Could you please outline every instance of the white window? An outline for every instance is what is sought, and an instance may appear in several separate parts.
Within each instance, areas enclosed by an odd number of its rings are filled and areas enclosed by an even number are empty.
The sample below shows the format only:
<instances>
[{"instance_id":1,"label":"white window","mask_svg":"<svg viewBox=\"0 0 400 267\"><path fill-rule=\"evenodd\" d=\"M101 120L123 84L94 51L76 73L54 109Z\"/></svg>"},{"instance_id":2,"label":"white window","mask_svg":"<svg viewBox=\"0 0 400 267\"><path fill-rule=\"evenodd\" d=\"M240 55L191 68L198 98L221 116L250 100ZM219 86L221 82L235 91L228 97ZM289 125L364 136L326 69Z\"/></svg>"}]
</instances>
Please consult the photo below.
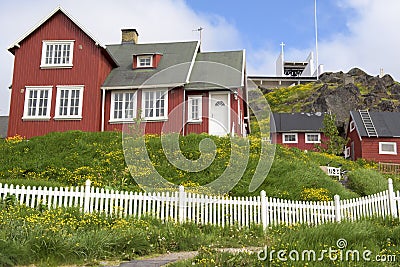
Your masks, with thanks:
<instances>
[{"instance_id":1,"label":"white window","mask_svg":"<svg viewBox=\"0 0 400 267\"><path fill-rule=\"evenodd\" d=\"M24 114L23 119L26 120L32 119L37 120L37 119L48 120L50 119L51 100L52 94L52 86L43 86L41 87L26 87L25 101L24 106Z\"/></svg>"},{"instance_id":2,"label":"white window","mask_svg":"<svg viewBox=\"0 0 400 267\"><path fill-rule=\"evenodd\" d=\"M321 137L320 133L306 133L305 138L305 143L320 143L321 141Z\"/></svg>"},{"instance_id":3,"label":"white window","mask_svg":"<svg viewBox=\"0 0 400 267\"><path fill-rule=\"evenodd\" d=\"M298 143L298 134L296 133L284 133L282 139L283 137L283 143Z\"/></svg>"},{"instance_id":4,"label":"white window","mask_svg":"<svg viewBox=\"0 0 400 267\"><path fill-rule=\"evenodd\" d=\"M56 110L54 119L82 119L82 108L84 86L57 86Z\"/></svg>"},{"instance_id":5,"label":"white window","mask_svg":"<svg viewBox=\"0 0 400 267\"><path fill-rule=\"evenodd\" d=\"M379 154L388 154L397 155L397 143L395 142L379 142Z\"/></svg>"},{"instance_id":6,"label":"white window","mask_svg":"<svg viewBox=\"0 0 400 267\"><path fill-rule=\"evenodd\" d=\"M352 121L350 123L350 131L351 133L354 129L355 131L355 123L356 122Z\"/></svg>"},{"instance_id":7,"label":"white window","mask_svg":"<svg viewBox=\"0 0 400 267\"><path fill-rule=\"evenodd\" d=\"M145 55L141 56L137 56L137 67L139 68L152 67L153 65L153 61L152 63L153 56L151 55Z\"/></svg>"},{"instance_id":8,"label":"white window","mask_svg":"<svg viewBox=\"0 0 400 267\"><path fill-rule=\"evenodd\" d=\"M41 67L43 68L72 67L73 57L73 53L74 41L43 41L42 54L41 63Z\"/></svg>"},{"instance_id":9,"label":"white window","mask_svg":"<svg viewBox=\"0 0 400 267\"><path fill-rule=\"evenodd\" d=\"M349 147L345 147L344 154L345 158L349 158L351 155L351 148Z\"/></svg>"},{"instance_id":10,"label":"white window","mask_svg":"<svg viewBox=\"0 0 400 267\"><path fill-rule=\"evenodd\" d=\"M111 108L110 121L133 121L134 118L136 118L137 108L137 100L136 91L113 91L111 97Z\"/></svg>"},{"instance_id":11,"label":"white window","mask_svg":"<svg viewBox=\"0 0 400 267\"><path fill-rule=\"evenodd\" d=\"M142 117L146 120L160 120L167 119L168 105L168 90L144 90L142 94L142 108L143 112Z\"/></svg>"},{"instance_id":12,"label":"white window","mask_svg":"<svg viewBox=\"0 0 400 267\"><path fill-rule=\"evenodd\" d=\"M201 122L202 120L202 96L189 96L188 99L188 121L191 122Z\"/></svg>"}]
</instances>

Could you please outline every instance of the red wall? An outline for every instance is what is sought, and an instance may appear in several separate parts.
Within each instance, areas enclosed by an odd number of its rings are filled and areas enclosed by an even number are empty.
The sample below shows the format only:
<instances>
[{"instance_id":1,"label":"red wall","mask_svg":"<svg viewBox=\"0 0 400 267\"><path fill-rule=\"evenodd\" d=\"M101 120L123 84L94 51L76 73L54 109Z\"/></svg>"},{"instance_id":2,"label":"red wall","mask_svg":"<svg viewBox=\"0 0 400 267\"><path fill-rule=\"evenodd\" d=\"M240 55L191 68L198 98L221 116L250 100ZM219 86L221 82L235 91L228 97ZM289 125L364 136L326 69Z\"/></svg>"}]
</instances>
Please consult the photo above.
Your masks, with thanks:
<instances>
[{"instance_id":1,"label":"red wall","mask_svg":"<svg viewBox=\"0 0 400 267\"><path fill-rule=\"evenodd\" d=\"M362 158L362 154L363 150L362 146L362 142L359 137L357 130L355 128L354 130L350 132L350 129L348 125L347 133L348 133L347 137L350 139L347 145L347 147L351 148L352 141L354 144L354 150L351 150L351 157L349 158L356 160L359 158Z\"/></svg>"},{"instance_id":2,"label":"red wall","mask_svg":"<svg viewBox=\"0 0 400 267\"><path fill-rule=\"evenodd\" d=\"M60 11L51 18L34 32L20 43L20 48L15 49L14 71L10 107L10 115L8 131L8 136L13 136L19 134L28 138L33 136L42 135L54 131L78 130L87 131L99 131L101 122L101 98L100 87L111 70L112 66L107 60L102 53L102 49L94 45L94 41L90 38ZM26 86L53 86L50 116L53 118L55 114L56 94L56 85L84 85L82 120L58 120L50 119L50 121L22 121L24 109L25 89ZM74 45L73 64L73 68L57 69L41 69L42 40L75 40Z\"/></svg>"},{"instance_id":3,"label":"red wall","mask_svg":"<svg viewBox=\"0 0 400 267\"><path fill-rule=\"evenodd\" d=\"M186 91L185 118L187 122L188 118L188 97L190 96L197 95L201 95L202 97L202 122L200 123L186 123L185 128L185 135L192 133L208 133L209 127L208 122L209 124L209 92L207 91Z\"/></svg>"},{"instance_id":4,"label":"red wall","mask_svg":"<svg viewBox=\"0 0 400 267\"><path fill-rule=\"evenodd\" d=\"M208 116L209 118L209 91L186 91L185 96L186 101L185 104L185 112L184 116L185 120L184 133L186 135L192 133L208 133L209 125ZM183 107L182 103L184 95L184 92L182 87L169 90L168 97L168 121L147 121L145 125L145 134L157 134L171 132L177 132L182 133L182 128L183 124L182 117ZM188 118L188 102L187 104L188 97L195 95L202 95L202 123L193 123L187 122ZM122 131L124 123L110 123L111 91L106 91L105 108L105 131ZM233 99L235 95L231 94L231 124L235 121L235 131L237 135L241 136L241 130L238 126L237 100ZM137 105L138 113L142 105L142 91L138 89L137 96ZM244 112L244 105L242 101L241 106L241 119L243 122ZM239 97L239 102L244 100Z\"/></svg>"},{"instance_id":5,"label":"red wall","mask_svg":"<svg viewBox=\"0 0 400 267\"><path fill-rule=\"evenodd\" d=\"M305 140L305 133L298 133L298 143L284 143L282 142L282 138L283 134L281 133L273 133L272 136L272 143L279 144L281 144L288 147L294 147L298 148L302 150L307 150L311 151L316 150L315 145L316 144L310 143L306 143ZM321 134L321 141L324 142L328 141L328 139L322 132ZM320 145L325 146L321 144L318 145Z\"/></svg>"},{"instance_id":6,"label":"red wall","mask_svg":"<svg viewBox=\"0 0 400 267\"><path fill-rule=\"evenodd\" d=\"M400 163L399 151L400 147L400 139L398 138L369 138L365 137L362 141L362 158L373 161L377 162L394 163ZM379 142L396 142L397 144L397 151L398 155L393 155L379 154Z\"/></svg>"}]
</instances>

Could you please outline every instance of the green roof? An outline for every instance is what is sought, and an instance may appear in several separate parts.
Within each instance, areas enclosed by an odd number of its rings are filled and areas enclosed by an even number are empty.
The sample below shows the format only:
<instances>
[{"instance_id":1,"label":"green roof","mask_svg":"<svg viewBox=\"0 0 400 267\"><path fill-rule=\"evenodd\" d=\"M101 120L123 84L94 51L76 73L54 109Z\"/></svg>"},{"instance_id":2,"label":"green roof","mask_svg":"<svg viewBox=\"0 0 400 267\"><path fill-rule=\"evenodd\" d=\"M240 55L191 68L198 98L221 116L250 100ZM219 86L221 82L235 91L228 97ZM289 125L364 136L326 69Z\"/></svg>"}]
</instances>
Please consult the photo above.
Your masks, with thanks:
<instances>
[{"instance_id":1,"label":"green roof","mask_svg":"<svg viewBox=\"0 0 400 267\"><path fill-rule=\"evenodd\" d=\"M228 89L235 88L239 88L243 86L244 74L244 49L239 51L212 52L200 53L197 54L195 63L189 79L190 83L186 85L185 89L219 89L224 88Z\"/></svg>"},{"instance_id":2,"label":"green roof","mask_svg":"<svg viewBox=\"0 0 400 267\"><path fill-rule=\"evenodd\" d=\"M107 49L113 57L118 63L119 67L113 69L102 86L104 88L132 88L160 86L171 87L185 84L187 80L194 56L198 46L197 40L192 42L159 43L149 44L133 44L133 43L113 45L108 45ZM132 69L133 59L133 55L139 55L141 54L161 54L162 56L157 69Z\"/></svg>"}]
</instances>

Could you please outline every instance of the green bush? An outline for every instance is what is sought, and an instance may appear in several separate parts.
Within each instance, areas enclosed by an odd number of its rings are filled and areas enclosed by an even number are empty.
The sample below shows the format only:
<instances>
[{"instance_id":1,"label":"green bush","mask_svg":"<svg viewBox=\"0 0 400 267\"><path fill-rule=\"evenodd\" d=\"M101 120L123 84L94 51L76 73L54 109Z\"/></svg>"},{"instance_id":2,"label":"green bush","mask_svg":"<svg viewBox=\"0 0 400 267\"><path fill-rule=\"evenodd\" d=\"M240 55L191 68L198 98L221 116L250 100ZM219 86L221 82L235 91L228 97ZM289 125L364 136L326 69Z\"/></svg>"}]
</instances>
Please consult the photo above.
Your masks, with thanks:
<instances>
[{"instance_id":1,"label":"green bush","mask_svg":"<svg viewBox=\"0 0 400 267\"><path fill-rule=\"evenodd\" d=\"M388 189L388 181L383 175L376 171L371 169L359 169L349 172L348 174L349 181L348 185L352 190L362 196L370 195L384 191Z\"/></svg>"}]
</instances>

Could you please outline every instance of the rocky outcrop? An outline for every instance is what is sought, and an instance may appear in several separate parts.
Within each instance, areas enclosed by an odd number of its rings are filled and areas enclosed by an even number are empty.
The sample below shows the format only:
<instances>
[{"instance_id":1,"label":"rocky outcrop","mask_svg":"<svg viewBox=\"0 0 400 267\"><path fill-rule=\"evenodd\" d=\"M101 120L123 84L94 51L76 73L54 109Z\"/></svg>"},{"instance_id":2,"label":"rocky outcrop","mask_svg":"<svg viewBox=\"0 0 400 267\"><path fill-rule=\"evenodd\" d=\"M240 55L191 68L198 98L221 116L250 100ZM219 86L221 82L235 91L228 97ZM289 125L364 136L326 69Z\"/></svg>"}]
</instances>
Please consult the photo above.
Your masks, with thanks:
<instances>
[{"instance_id":1,"label":"rocky outcrop","mask_svg":"<svg viewBox=\"0 0 400 267\"><path fill-rule=\"evenodd\" d=\"M343 131L346 127L349 117L350 110L358 110L362 109L374 111L381 111L400 112L400 83L396 82L389 74L382 77L368 75L368 74L358 68L354 68L347 72L325 73L320 76L320 80L315 85L318 89L314 91L306 100L301 100L302 105L296 105L301 107L301 112L331 112L337 115L337 123Z\"/></svg>"}]
</instances>

